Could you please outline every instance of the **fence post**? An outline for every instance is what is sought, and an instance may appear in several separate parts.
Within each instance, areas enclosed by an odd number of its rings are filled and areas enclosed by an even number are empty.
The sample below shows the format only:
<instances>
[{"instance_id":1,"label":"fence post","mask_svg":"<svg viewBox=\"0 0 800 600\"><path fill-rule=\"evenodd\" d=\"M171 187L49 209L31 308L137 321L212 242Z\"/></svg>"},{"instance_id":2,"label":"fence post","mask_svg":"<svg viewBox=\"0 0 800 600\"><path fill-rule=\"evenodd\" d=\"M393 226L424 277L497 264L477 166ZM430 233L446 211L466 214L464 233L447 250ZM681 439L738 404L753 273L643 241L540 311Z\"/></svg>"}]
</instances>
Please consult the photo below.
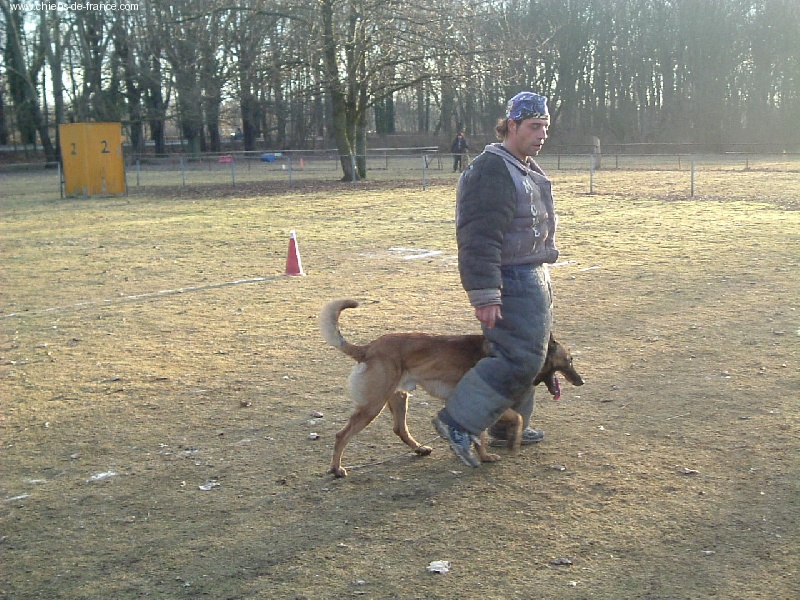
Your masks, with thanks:
<instances>
[{"instance_id":1,"label":"fence post","mask_svg":"<svg viewBox=\"0 0 800 600\"><path fill-rule=\"evenodd\" d=\"M138 189L140 186L140 159L137 158L136 163L136 185Z\"/></svg>"},{"instance_id":2,"label":"fence post","mask_svg":"<svg viewBox=\"0 0 800 600\"><path fill-rule=\"evenodd\" d=\"M592 194L594 193L593 184L594 174L595 168L594 157L593 155L589 155L590 169L590 189L589 193Z\"/></svg>"},{"instance_id":3,"label":"fence post","mask_svg":"<svg viewBox=\"0 0 800 600\"><path fill-rule=\"evenodd\" d=\"M293 170L292 155L290 152L288 155L288 159L289 181L289 185L290 189L292 188L293 184Z\"/></svg>"},{"instance_id":4,"label":"fence post","mask_svg":"<svg viewBox=\"0 0 800 600\"><path fill-rule=\"evenodd\" d=\"M236 184L236 172L235 163L236 165L235 157L231 156L231 165L232 185L235 186Z\"/></svg>"},{"instance_id":5,"label":"fence post","mask_svg":"<svg viewBox=\"0 0 800 600\"><path fill-rule=\"evenodd\" d=\"M601 169L601 145L599 137L593 135L593 146L592 151L594 162L595 169Z\"/></svg>"},{"instance_id":6,"label":"fence post","mask_svg":"<svg viewBox=\"0 0 800 600\"><path fill-rule=\"evenodd\" d=\"M422 189L426 191L427 179L427 163L426 156L423 152L422 157Z\"/></svg>"},{"instance_id":7,"label":"fence post","mask_svg":"<svg viewBox=\"0 0 800 600\"><path fill-rule=\"evenodd\" d=\"M185 158L182 154L180 158L181 169L182 179L182 184L184 188L186 185L186 175Z\"/></svg>"},{"instance_id":8,"label":"fence post","mask_svg":"<svg viewBox=\"0 0 800 600\"><path fill-rule=\"evenodd\" d=\"M695 158L693 155L691 158L691 197L694 197L695 193Z\"/></svg>"},{"instance_id":9,"label":"fence post","mask_svg":"<svg viewBox=\"0 0 800 600\"><path fill-rule=\"evenodd\" d=\"M351 161L352 179L353 184L356 185L357 181L356 163L356 159L355 155L351 153L350 156Z\"/></svg>"}]
</instances>

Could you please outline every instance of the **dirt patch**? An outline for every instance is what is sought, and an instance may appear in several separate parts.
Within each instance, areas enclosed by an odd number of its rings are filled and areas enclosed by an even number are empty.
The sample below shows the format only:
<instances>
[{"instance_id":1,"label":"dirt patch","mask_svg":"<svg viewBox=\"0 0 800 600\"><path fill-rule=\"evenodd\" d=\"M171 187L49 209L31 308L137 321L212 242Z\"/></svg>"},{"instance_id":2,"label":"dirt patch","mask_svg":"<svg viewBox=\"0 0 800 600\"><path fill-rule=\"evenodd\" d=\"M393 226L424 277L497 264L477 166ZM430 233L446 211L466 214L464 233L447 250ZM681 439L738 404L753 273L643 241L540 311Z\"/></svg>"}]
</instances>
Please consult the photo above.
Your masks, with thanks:
<instances>
[{"instance_id":1,"label":"dirt patch","mask_svg":"<svg viewBox=\"0 0 800 600\"><path fill-rule=\"evenodd\" d=\"M547 432L545 442L476 470L466 469L435 436L430 420L439 403L420 392L412 397L409 426L416 437L435 446L430 458L408 454L384 414L349 445L344 459L351 476L338 481L325 474L335 434L350 414L345 385L352 361L321 342L315 318L324 300L345 296L379 301L343 315L342 330L356 342L391 331L475 332L476 325L460 288L455 260L452 184L428 189L379 185L374 189L329 186L274 195L193 192L83 200L20 196L5 201L0 370L3 379L0 596L11 598L333 598L353 596L372 598L791 598L800 595L798 556L800 333L800 215L777 200L798 196L796 182L764 177L759 200L747 196L753 174L720 173L715 201L681 198L671 173L598 173L596 195L584 194L585 180L555 173L563 263L552 269L556 303L556 333L570 348L587 383L553 402L541 389L533 422ZM282 276L291 229L296 230L307 277ZM435 559L452 563L446 576L426 571Z\"/></svg>"}]
</instances>

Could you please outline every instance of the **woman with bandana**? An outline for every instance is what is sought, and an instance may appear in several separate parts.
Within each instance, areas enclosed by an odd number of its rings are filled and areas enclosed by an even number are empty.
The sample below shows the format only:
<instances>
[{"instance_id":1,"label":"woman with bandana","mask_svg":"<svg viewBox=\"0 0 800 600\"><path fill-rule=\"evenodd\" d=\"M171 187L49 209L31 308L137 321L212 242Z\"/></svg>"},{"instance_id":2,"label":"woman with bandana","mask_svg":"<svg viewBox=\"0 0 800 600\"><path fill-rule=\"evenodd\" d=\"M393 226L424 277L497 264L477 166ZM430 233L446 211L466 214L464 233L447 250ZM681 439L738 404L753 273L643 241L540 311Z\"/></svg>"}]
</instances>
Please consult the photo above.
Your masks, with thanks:
<instances>
[{"instance_id":1,"label":"woman with bandana","mask_svg":"<svg viewBox=\"0 0 800 600\"><path fill-rule=\"evenodd\" d=\"M507 104L505 117L498 122L496 129L499 143L489 144L460 177L458 186L456 227L461 281L492 351L463 377L432 423L464 464L474 467L481 465L471 446L483 430L489 428L493 445L504 445L506 433L498 425L492 427L506 409L513 408L523 416L523 445L540 442L545 434L529 426L534 406L533 380L544 363L552 320L552 295L547 264L557 261L558 251L555 245L556 219L550 181L532 158L538 154L545 142L550 121L546 97L527 91L515 95Z\"/></svg>"}]
</instances>

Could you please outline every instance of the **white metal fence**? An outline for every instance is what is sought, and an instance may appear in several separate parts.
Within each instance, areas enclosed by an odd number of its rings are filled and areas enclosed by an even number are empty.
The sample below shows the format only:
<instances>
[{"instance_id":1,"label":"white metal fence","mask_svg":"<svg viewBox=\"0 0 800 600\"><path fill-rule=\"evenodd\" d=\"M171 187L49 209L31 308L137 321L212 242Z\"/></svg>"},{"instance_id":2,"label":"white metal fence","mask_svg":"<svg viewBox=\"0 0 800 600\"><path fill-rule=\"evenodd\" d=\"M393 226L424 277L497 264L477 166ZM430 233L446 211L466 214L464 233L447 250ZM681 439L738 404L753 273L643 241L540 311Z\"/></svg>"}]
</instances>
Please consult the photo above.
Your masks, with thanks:
<instances>
[{"instance_id":1,"label":"white metal fence","mask_svg":"<svg viewBox=\"0 0 800 600\"><path fill-rule=\"evenodd\" d=\"M126 178L129 194L161 187L192 187L208 185L242 185L257 182L269 183L280 189L311 182L336 182L342 180L342 159L336 151L278 151L272 152L188 155L174 154L163 157L146 156L126 158ZM763 154L735 153L694 155L690 154L605 154L600 157L590 154L565 154L546 151L536 159L544 170L555 177L559 170L585 175L587 192L594 192L595 182L604 172L623 171L670 171L675 173L687 195L695 195L695 173L707 171L763 171L797 173L800 182L800 154ZM455 183L458 174L453 171L453 154L439 152L435 147L425 148L392 148L371 150L366 156L367 181L399 181L426 186L442 182ZM0 176L13 173L42 172L42 164L17 164L0 166ZM54 190L59 191L60 172L55 167L42 174L52 174ZM357 157L345 156L344 161L353 162Z\"/></svg>"}]
</instances>

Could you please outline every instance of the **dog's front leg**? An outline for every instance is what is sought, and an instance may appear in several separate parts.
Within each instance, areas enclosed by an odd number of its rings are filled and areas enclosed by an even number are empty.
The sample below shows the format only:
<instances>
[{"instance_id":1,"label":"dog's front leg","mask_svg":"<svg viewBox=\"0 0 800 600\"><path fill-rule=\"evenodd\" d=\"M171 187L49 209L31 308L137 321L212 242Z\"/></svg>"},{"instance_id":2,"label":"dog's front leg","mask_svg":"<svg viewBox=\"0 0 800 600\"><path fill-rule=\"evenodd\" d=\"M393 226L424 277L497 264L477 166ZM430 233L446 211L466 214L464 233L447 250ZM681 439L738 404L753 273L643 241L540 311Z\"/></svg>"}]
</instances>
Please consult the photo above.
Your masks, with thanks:
<instances>
[{"instance_id":1,"label":"dog's front leg","mask_svg":"<svg viewBox=\"0 0 800 600\"><path fill-rule=\"evenodd\" d=\"M500 456L496 454L488 452L488 435L486 431L483 431L479 438L479 442L475 446L478 456L482 462L496 462L502 459Z\"/></svg>"},{"instance_id":2,"label":"dog's front leg","mask_svg":"<svg viewBox=\"0 0 800 600\"><path fill-rule=\"evenodd\" d=\"M521 415L512 409L507 409L500 418L499 421L504 422L508 440L508 447L511 453L519 451L521 446L523 427L523 419Z\"/></svg>"}]
</instances>

